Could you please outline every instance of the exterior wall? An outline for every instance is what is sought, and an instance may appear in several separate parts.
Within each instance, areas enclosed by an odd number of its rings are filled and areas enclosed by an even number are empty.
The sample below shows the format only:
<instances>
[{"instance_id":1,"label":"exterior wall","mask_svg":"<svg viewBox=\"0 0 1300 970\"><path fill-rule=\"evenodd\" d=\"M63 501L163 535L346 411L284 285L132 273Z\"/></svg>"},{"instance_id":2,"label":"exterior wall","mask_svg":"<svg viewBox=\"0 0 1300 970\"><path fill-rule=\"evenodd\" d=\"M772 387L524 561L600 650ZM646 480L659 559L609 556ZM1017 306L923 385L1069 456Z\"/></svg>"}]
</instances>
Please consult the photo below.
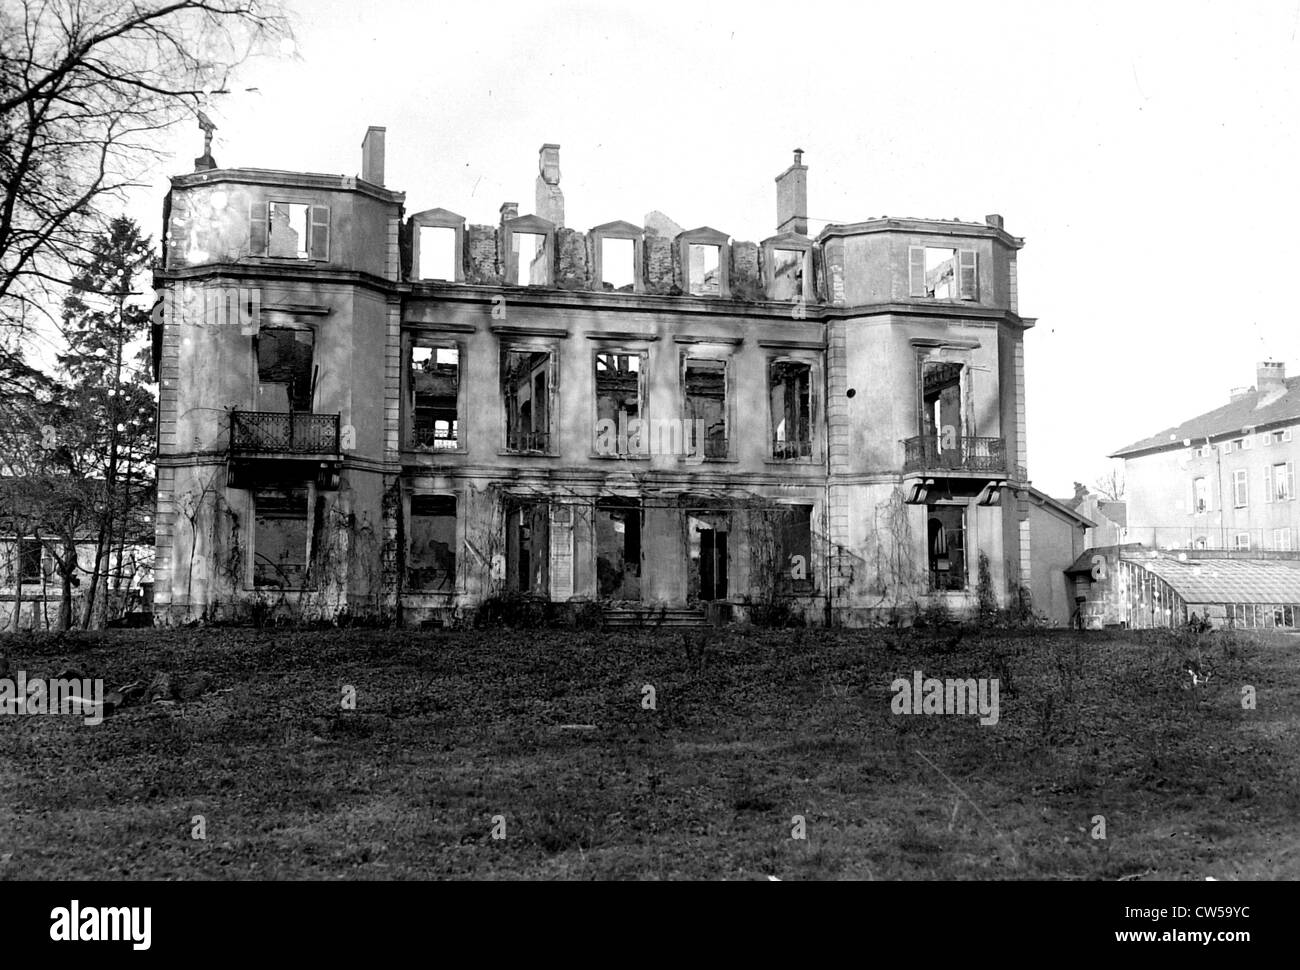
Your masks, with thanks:
<instances>
[{"instance_id":1,"label":"exterior wall","mask_svg":"<svg viewBox=\"0 0 1300 970\"><path fill-rule=\"evenodd\" d=\"M1129 523L1125 541L1139 541L1156 548L1192 548L1203 538L1207 548L1233 549L1237 533L1249 533L1252 550L1274 550L1273 529L1291 528L1291 550L1300 549L1300 500L1267 501L1266 470L1275 464L1300 461L1300 425L1290 425L1292 441L1263 444L1269 434L1283 426L1247 436L1252 446L1246 450L1223 451L1224 443L1244 438L1240 435L1213 440L1211 454L1198 458L1194 450L1205 442L1124 459ZM1194 507L1193 482L1198 476L1207 479L1210 496L1207 511L1198 513ZM1246 470L1247 504L1241 509L1234 505L1233 472Z\"/></svg>"},{"instance_id":2,"label":"exterior wall","mask_svg":"<svg viewBox=\"0 0 1300 970\"><path fill-rule=\"evenodd\" d=\"M1031 502L1028 512L1032 542L1032 570L1030 587L1035 610L1047 617L1052 626L1065 626L1069 624L1077 594L1075 581L1063 572L1084 550L1083 529L1073 522L1063 518L1048 507Z\"/></svg>"},{"instance_id":3,"label":"exterior wall","mask_svg":"<svg viewBox=\"0 0 1300 970\"><path fill-rule=\"evenodd\" d=\"M642 509L640 603L677 607L696 604L686 517L693 510L725 519L728 538L726 600L738 615L770 599L789 563L773 562L772 518L793 505L811 509L807 583L781 583L782 597L813 622L865 623L906 618L921 603L942 601L957 612L974 608L979 553L986 553L1000 601L1041 570L1031 567L1027 506L1007 487L980 506L987 485L1024 480L1022 319L1013 311L1016 240L996 225L889 219L832 228L812 245L813 304L770 302L759 247L736 241L721 244L731 298L687 297L680 242L647 231L636 239L638 292L606 293L593 278L596 239L570 229L551 230L551 286L505 286L509 230L540 231L549 225L504 211L501 227L470 225L460 231L462 282L411 281L409 226L399 229L403 196L353 179L241 170L206 172L173 180L166 267L157 275L165 306L160 429L157 604L167 621L283 607L320 615L398 609L406 622L449 617L511 587L514 556L505 514L520 501L549 503L551 595L581 601L598 597L594 517L597 500L616 497L639 502ZM726 361L726 457L598 454L593 354L599 351L644 354L644 418L675 421L687 418L681 372L686 356ZM318 371L310 411L337 416L342 432L338 455L246 457L232 451L230 412L259 410L254 337L269 326L310 329ZM1002 440L1006 467L950 472L906 468L904 440L919 437L918 361L921 357L963 364L961 436ZM308 485L316 588L299 591L254 589L254 481ZM552 438L541 454L508 451L500 372L502 347L546 350L554 356ZM453 448L419 447L411 434L410 350L433 343L458 350L457 439ZM247 214L268 200L330 207L328 258L292 260L259 257ZM772 456L767 368L775 358L803 361L811 367L811 454L792 460ZM413 506L427 497L455 498L454 580L435 590L406 589ZM931 593L928 585L927 503L907 504L913 488L936 480L933 502L964 509L966 590ZM978 253L978 300L915 299L908 293L909 245L956 245ZM233 313L220 297L233 291L242 310Z\"/></svg>"}]
</instances>

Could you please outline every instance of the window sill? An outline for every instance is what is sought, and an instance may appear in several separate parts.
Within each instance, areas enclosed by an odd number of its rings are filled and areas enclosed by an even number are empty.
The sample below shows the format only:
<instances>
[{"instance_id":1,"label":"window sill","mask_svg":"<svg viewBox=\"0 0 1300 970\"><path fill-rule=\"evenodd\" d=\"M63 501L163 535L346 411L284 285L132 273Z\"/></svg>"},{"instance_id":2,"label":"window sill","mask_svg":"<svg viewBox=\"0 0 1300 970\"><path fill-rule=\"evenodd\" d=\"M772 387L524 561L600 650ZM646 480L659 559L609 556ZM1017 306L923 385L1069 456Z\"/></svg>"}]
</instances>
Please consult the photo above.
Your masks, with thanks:
<instances>
[{"instance_id":1,"label":"window sill","mask_svg":"<svg viewBox=\"0 0 1300 970\"><path fill-rule=\"evenodd\" d=\"M809 466L816 466L821 464L820 457L809 457L782 459L768 457L764 459L764 464L782 466L796 465Z\"/></svg>"},{"instance_id":2,"label":"window sill","mask_svg":"<svg viewBox=\"0 0 1300 970\"><path fill-rule=\"evenodd\" d=\"M590 453L588 457L594 460L609 461L649 461L652 456L647 454L631 453L608 454L594 453Z\"/></svg>"},{"instance_id":3,"label":"window sill","mask_svg":"<svg viewBox=\"0 0 1300 970\"><path fill-rule=\"evenodd\" d=\"M497 451L498 456L505 457L556 458L560 457L558 452L526 451L515 451L504 449Z\"/></svg>"},{"instance_id":4,"label":"window sill","mask_svg":"<svg viewBox=\"0 0 1300 970\"><path fill-rule=\"evenodd\" d=\"M678 456L678 464L688 464L692 465L709 464L740 464L739 458L725 457L721 458L715 457Z\"/></svg>"},{"instance_id":5,"label":"window sill","mask_svg":"<svg viewBox=\"0 0 1300 970\"><path fill-rule=\"evenodd\" d=\"M468 453L468 449L464 446L452 449L433 449L424 447L409 445L403 446L402 450L407 453L415 455L435 456L444 455L463 455Z\"/></svg>"}]
</instances>

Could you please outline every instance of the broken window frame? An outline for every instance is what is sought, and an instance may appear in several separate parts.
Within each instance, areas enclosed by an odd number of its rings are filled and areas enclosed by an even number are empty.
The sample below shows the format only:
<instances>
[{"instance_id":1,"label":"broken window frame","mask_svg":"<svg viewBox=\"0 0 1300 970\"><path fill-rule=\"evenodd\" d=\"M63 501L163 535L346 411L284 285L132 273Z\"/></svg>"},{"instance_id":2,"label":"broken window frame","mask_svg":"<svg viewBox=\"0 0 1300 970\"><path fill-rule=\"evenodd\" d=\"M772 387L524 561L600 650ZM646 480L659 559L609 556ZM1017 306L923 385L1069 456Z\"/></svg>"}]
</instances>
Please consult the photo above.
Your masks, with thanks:
<instances>
[{"instance_id":1,"label":"broken window frame","mask_svg":"<svg viewBox=\"0 0 1300 970\"><path fill-rule=\"evenodd\" d=\"M550 599L551 583L551 538L552 504L545 497L507 497L504 501L505 540L504 544L505 578L505 590L523 596ZM525 564L520 557L523 546L523 532L528 529L527 585L521 582ZM537 554L539 546L546 551L540 559Z\"/></svg>"},{"instance_id":2,"label":"broken window frame","mask_svg":"<svg viewBox=\"0 0 1300 970\"><path fill-rule=\"evenodd\" d=\"M405 412L403 425L405 450L436 454L458 454L467 452L465 412L467 391L466 366L466 348L463 341L439 339L431 336L414 336L409 338L403 358L404 366L403 372ZM457 355L455 413L449 437L437 436L436 417L432 436L423 434L418 422L419 407L414 375L416 351L423 349L433 350L436 368L436 355L439 350L454 350ZM447 446L439 446L438 441L450 442ZM432 446L421 440L432 441ZM428 409L436 408L430 403Z\"/></svg>"},{"instance_id":3,"label":"broken window frame","mask_svg":"<svg viewBox=\"0 0 1300 970\"><path fill-rule=\"evenodd\" d=\"M41 540L31 537L17 537L14 541L13 548L14 552L13 575L16 586L42 583L44 575L44 552Z\"/></svg>"},{"instance_id":4,"label":"broken window frame","mask_svg":"<svg viewBox=\"0 0 1300 970\"><path fill-rule=\"evenodd\" d=\"M416 492L407 494L404 536L404 590L419 594L453 594L458 592L457 552L459 548L460 523L458 497L453 493L438 492L434 493ZM450 541L445 543L447 559L440 565L415 567L417 535L416 519L450 519ZM441 578L437 585L426 585L424 573L432 574L428 579ZM436 541L430 538L428 544Z\"/></svg>"},{"instance_id":5,"label":"broken window frame","mask_svg":"<svg viewBox=\"0 0 1300 970\"><path fill-rule=\"evenodd\" d=\"M677 238L678 253L681 275L681 289L684 295L704 299L731 299L729 269L731 253L730 236L707 227L700 228L681 233ZM691 249L693 245L718 247L718 293L693 292L691 280Z\"/></svg>"},{"instance_id":6,"label":"broken window frame","mask_svg":"<svg viewBox=\"0 0 1300 970\"><path fill-rule=\"evenodd\" d=\"M815 358L788 354L768 356L766 369L767 387L766 393L768 414L766 455L768 461L787 463L812 463L818 460L820 450L817 445L820 427L818 413L819 402L817 393L819 361ZM777 422L773 399L774 373L777 367L796 365L807 368L807 440L789 437L788 431L783 433L783 438L778 439Z\"/></svg>"},{"instance_id":7,"label":"broken window frame","mask_svg":"<svg viewBox=\"0 0 1300 970\"><path fill-rule=\"evenodd\" d=\"M781 513L780 530L777 537L778 563L778 592L790 595L812 595L816 588L816 574L813 567L813 538L812 521L814 506L806 501L780 505L777 510ZM801 580L793 578L793 558L796 554L804 557L805 577Z\"/></svg>"},{"instance_id":8,"label":"broken window frame","mask_svg":"<svg viewBox=\"0 0 1300 970\"><path fill-rule=\"evenodd\" d=\"M644 508L640 499L615 496L602 496L595 501L592 524L591 549L597 599L640 602L644 557ZM622 579L607 591L607 584L601 571L602 549L600 538L602 516L608 516L611 521L618 518L623 520L623 547L619 555L622 565ZM636 545L636 558L634 563L628 561L629 519L635 520ZM632 591L628 589L629 576L635 580ZM618 592L635 594L619 596Z\"/></svg>"},{"instance_id":9,"label":"broken window frame","mask_svg":"<svg viewBox=\"0 0 1300 970\"><path fill-rule=\"evenodd\" d=\"M626 222L618 221L601 225L590 230L589 237L592 242L592 277L595 288L599 291L609 293L643 293L645 289L644 282L644 232L642 228ZM607 240L630 240L633 245L632 260L633 280L631 290L624 289L606 288L604 277L604 250L603 243Z\"/></svg>"},{"instance_id":10,"label":"broken window frame","mask_svg":"<svg viewBox=\"0 0 1300 970\"><path fill-rule=\"evenodd\" d=\"M465 218L446 209L436 208L413 215L408 221L411 237L411 262L409 278L413 283L427 279L435 281L441 279L434 277L424 277L420 274L421 268L421 229L452 229L455 233L452 258L453 277L444 281L450 283L463 283L465 278L464 262L465 244Z\"/></svg>"},{"instance_id":11,"label":"broken window frame","mask_svg":"<svg viewBox=\"0 0 1300 970\"><path fill-rule=\"evenodd\" d=\"M938 404L942 413L942 394L950 387L957 387L957 420L953 427L957 441L954 446L960 462L964 441L974 435L970 422L970 365L967 359L959 359L949 356L939 357L924 353L917 354L917 433L925 442L927 460L945 457L944 440L944 424L941 416L936 420L934 404ZM937 384L937 393L932 396L926 389L926 372L928 367L943 368L956 368L956 379L943 381Z\"/></svg>"},{"instance_id":12,"label":"broken window frame","mask_svg":"<svg viewBox=\"0 0 1300 970\"><path fill-rule=\"evenodd\" d=\"M808 303L816 299L813 272L813 244L805 237L790 232L764 240L760 245L766 296L771 300ZM777 252L801 253L802 259L800 286L796 291L786 295L777 284Z\"/></svg>"},{"instance_id":13,"label":"broken window frame","mask_svg":"<svg viewBox=\"0 0 1300 970\"><path fill-rule=\"evenodd\" d=\"M246 581L247 588L256 591L274 589L285 591L309 591L314 589L315 579L313 566L316 532L318 525L320 494L315 482L292 482L281 486L260 486L249 491L250 515L249 559ZM290 493L302 493L304 504L302 516L305 546L302 560L300 581L296 584L259 583L259 547L263 541L259 536L265 512L266 492ZM284 574L283 561L271 565L276 572ZM299 565L295 559L290 565ZM286 514L278 517L290 519Z\"/></svg>"},{"instance_id":14,"label":"broken window frame","mask_svg":"<svg viewBox=\"0 0 1300 970\"><path fill-rule=\"evenodd\" d=\"M955 244L945 243L941 245L920 244L908 246L908 293L911 298L930 299L948 302L979 302L979 253L973 249L964 249ZM938 288L930 278L935 271L928 268L927 251L950 252L952 261L952 296L937 296Z\"/></svg>"},{"instance_id":15,"label":"broken window frame","mask_svg":"<svg viewBox=\"0 0 1300 970\"><path fill-rule=\"evenodd\" d=\"M498 358L499 370L497 386L501 404L503 454L553 456L558 455L558 424L560 357L558 346L554 342L502 341ZM506 382L510 354L547 355L548 364L545 370L546 384L546 420L544 430L537 429L535 409L531 405L534 397L540 366L535 364L530 370L529 407L529 429L518 428L518 404L512 421L511 396L507 391Z\"/></svg>"},{"instance_id":16,"label":"broken window frame","mask_svg":"<svg viewBox=\"0 0 1300 970\"><path fill-rule=\"evenodd\" d=\"M269 198L249 203L249 255L252 257L297 262L328 262L330 257L330 206L318 205L310 199ZM271 244L274 238L272 206L304 206L306 210L303 229L306 239L300 241L299 255L289 256L272 253ZM294 229L291 218L289 229Z\"/></svg>"},{"instance_id":17,"label":"broken window frame","mask_svg":"<svg viewBox=\"0 0 1300 970\"><path fill-rule=\"evenodd\" d=\"M635 358L637 362L637 414L628 416L627 423L629 427L633 418L641 419L641 436L650 434L647 414L648 390L648 351L644 349L633 349L620 346L605 346L592 351L592 402L593 428L591 455L598 458L616 458L620 459L644 457L641 453L630 448L623 436L625 428L620 422L618 413L605 416L615 422L619 451L609 454L598 452L596 446L597 430L603 417L601 413L601 357L620 357Z\"/></svg>"},{"instance_id":18,"label":"broken window frame","mask_svg":"<svg viewBox=\"0 0 1300 970\"><path fill-rule=\"evenodd\" d=\"M731 384L733 367L730 355L711 355L707 353L686 351L681 354L679 373L681 410L680 419L684 451L690 454L682 456L698 459L702 451L704 461L726 461L731 459L733 449L731 434L734 423L731 411L734 394ZM694 442L695 414L691 402L692 396L689 389L689 374L692 364L706 365L700 370L715 369L707 365L721 365L722 375L723 401L722 405L723 433L720 438L712 433L709 427L704 428L704 442Z\"/></svg>"},{"instance_id":19,"label":"broken window frame","mask_svg":"<svg viewBox=\"0 0 1300 970\"><path fill-rule=\"evenodd\" d=\"M556 227L550 222L537 216L529 215L503 220L501 231L505 284L515 286L535 286L554 287L556 259ZM530 264L530 275L528 280L520 280L518 252L516 236L523 234L541 236L544 259L540 264L545 279L533 282Z\"/></svg>"},{"instance_id":20,"label":"broken window frame","mask_svg":"<svg viewBox=\"0 0 1300 970\"><path fill-rule=\"evenodd\" d=\"M251 344L252 353L254 410L273 413L306 414L314 413L319 381L319 367L316 334L314 327L298 324L261 327L253 337ZM268 334L286 333L305 334L310 338L311 351L311 363L305 380L306 388L295 388L293 381L269 381L262 378L262 348ZM286 387L287 410L282 412L265 406L261 388L272 385L281 385ZM306 402L306 408L295 407L295 400ZM295 339L295 343L303 342Z\"/></svg>"},{"instance_id":21,"label":"broken window frame","mask_svg":"<svg viewBox=\"0 0 1300 970\"><path fill-rule=\"evenodd\" d=\"M685 544L687 579L687 603L726 602L731 598L732 557L736 552L736 544L729 541L732 530L731 514L726 510L694 508L682 509L682 526L685 531ZM711 542L713 554L707 573L710 577L709 596L704 596L704 542L701 535L705 530L713 534ZM718 535L724 536L725 555L718 556Z\"/></svg>"}]
</instances>

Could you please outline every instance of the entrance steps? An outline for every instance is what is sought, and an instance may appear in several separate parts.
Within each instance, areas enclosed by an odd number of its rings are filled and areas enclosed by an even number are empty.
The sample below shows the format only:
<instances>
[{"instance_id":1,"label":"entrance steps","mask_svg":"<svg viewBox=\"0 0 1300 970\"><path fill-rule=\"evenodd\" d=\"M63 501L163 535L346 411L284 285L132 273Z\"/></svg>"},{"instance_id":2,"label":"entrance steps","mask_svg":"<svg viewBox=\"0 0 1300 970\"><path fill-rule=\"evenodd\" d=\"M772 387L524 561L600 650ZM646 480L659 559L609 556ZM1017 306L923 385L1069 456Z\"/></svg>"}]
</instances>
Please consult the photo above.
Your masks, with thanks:
<instances>
[{"instance_id":1,"label":"entrance steps","mask_svg":"<svg viewBox=\"0 0 1300 970\"><path fill-rule=\"evenodd\" d=\"M648 604L641 607L628 606L608 607L604 609L604 624L606 628L637 628L644 629L667 628L702 628L709 625L704 608L676 608L655 606Z\"/></svg>"}]
</instances>

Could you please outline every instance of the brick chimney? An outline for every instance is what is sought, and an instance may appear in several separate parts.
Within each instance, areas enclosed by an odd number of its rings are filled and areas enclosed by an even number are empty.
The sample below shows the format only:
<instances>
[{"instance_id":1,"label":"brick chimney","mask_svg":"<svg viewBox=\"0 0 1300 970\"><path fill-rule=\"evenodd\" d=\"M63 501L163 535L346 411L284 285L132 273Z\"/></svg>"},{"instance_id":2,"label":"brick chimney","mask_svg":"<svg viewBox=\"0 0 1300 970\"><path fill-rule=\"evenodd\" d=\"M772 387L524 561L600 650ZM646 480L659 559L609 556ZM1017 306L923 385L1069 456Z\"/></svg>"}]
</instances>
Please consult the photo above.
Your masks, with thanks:
<instances>
[{"instance_id":1,"label":"brick chimney","mask_svg":"<svg viewBox=\"0 0 1300 970\"><path fill-rule=\"evenodd\" d=\"M536 181L535 208L535 215L554 223L557 228L564 227L565 211L563 194L560 185L559 144L546 143L539 150L539 174Z\"/></svg>"},{"instance_id":2,"label":"brick chimney","mask_svg":"<svg viewBox=\"0 0 1300 970\"><path fill-rule=\"evenodd\" d=\"M1256 408L1266 406L1274 402L1285 394L1287 390L1285 375L1285 366L1283 362L1275 361L1262 361L1257 363L1257 379L1256 384L1259 394L1259 398Z\"/></svg>"},{"instance_id":3,"label":"brick chimney","mask_svg":"<svg viewBox=\"0 0 1300 970\"><path fill-rule=\"evenodd\" d=\"M370 126L367 131L362 143L362 162L361 179L374 185L383 186L385 175L385 138L386 128L382 127Z\"/></svg>"},{"instance_id":4,"label":"brick chimney","mask_svg":"<svg viewBox=\"0 0 1300 970\"><path fill-rule=\"evenodd\" d=\"M803 149L794 149L794 163L775 179L777 187L777 233L791 232L806 236L808 231L806 168L802 163Z\"/></svg>"}]
</instances>

